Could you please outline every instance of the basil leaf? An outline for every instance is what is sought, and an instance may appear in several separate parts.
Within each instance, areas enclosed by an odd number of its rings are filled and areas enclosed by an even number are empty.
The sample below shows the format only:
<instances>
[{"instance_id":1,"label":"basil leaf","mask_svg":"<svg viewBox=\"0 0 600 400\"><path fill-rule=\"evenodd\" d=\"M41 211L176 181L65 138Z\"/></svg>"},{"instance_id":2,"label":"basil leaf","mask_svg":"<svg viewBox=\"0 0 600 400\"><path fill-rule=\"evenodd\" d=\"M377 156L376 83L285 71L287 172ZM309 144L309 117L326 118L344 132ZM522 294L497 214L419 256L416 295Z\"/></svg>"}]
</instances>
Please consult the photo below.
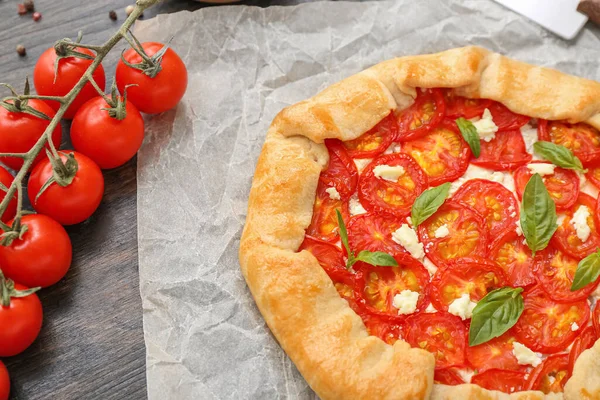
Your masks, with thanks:
<instances>
[{"instance_id":1,"label":"basil leaf","mask_svg":"<svg viewBox=\"0 0 600 400\"><path fill-rule=\"evenodd\" d=\"M372 252L366 250L362 250L356 258L357 261L361 261L370 264L374 266L398 266L397 261L389 254L380 251Z\"/></svg>"},{"instance_id":2,"label":"basil leaf","mask_svg":"<svg viewBox=\"0 0 600 400\"><path fill-rule=\"evenodd\" d=\"M349 245L347 231L343 218L339 209L336 209L337 219L339 228L339 232L342 244L343 244L346 250L348 255L350 255L351 251Z\"/></svg>"},{"instance_id":3,"label":"basil leaf","mask_svg":"<svg viewBox=\"0 0 600 400\"><path fill-rule=\"evenodd\" d=\"M486 342L501 335L514 326L522 313L524 308L524 301L521 293L524 289L520 288L503 287L490 292L482 299L478 303L474 309L469 332L469 346L475 346Z\"/></svg>"},{"instance_id":4,"label":"basil leaf","mask_svg":"<svg viewBox=\"0 0 600 400\"><path fill-rule=\"evenodd\" d=\"M478 158L480 155L480 138L475 127L472 122L466 119L461 117L455 121L465 141L468 143L475 158Z\"/></svg>"},{"instance_id":5,"label":"basil leaf","mask_svg":"<svg viewBox=\"0 0 600 400\"><path fill-rule=\"evenodd\" d=\"M600 276L600 248L598 248L596 253L592 253L579 262L576 270L572 286L570 291L575 291L582 288L591 283L595 282Z\"/></svg>"},{"instance_id":6,"label":"basil leaf","mask_svg":"<svg viewBox=\"0 0 600 400\"><path fill-rule=\"evenodd\" d=\"M534 144L534 151L543 158L562 168L576 170L580 172L584 172L584 168L579 158L575 156L571 150L561 145L546 141L539 141Z\"/></svg>"},{"instance_id":7,"label":"basil leaf","mask_svg":"<svg viewBox=\"0 0 600 400\"><path fill-rule=\"evenodd\" d=\"M531 249L534 256L536 252L545 248L557 228L557 219L555 203L550 196L544 184L540 175L536 173L529 180L523 193L520 221L522 230L526 240L527 245Z\"/></svg>"},{"instance_id":8,"label":"basil leaf","mask_svg":"<svg viewBox=\"0 0 600 400\"><path fill-rule=\"evenodd\" d=\"M436 212L438 208L442 205L448 196L450 187L450 183L448 182L424 191L421 195L417 197L412 207L411 216L412 223L415 228Z\"/></svg>"}]
</instances>

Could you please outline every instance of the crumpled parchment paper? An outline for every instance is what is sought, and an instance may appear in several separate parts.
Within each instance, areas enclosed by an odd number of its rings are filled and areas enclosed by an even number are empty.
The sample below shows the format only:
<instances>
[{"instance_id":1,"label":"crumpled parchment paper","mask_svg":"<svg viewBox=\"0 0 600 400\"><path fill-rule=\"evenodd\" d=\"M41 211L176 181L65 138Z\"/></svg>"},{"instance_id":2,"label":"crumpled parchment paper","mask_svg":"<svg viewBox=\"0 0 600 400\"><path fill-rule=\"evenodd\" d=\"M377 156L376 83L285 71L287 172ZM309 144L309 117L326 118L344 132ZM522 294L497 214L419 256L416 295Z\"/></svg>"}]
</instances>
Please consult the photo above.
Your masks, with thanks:
<instances>
[{"instance_id":1,"label":"crumpled parchment paper","mask_svg":"<svg viewBox=\"0 0 600 400\"><path fill-rule=\"evenodd\" d=\"M255 305L239 269L237 254L253 172L269 123L283 107L305 99L337 81L381 61L398 56L434 52L475 43L514 58L593 79L600 79L600 30L589 26L574 40L568 43L489 0L402 0L390 2L324 2L263 9L243 6L216 7L162 16L136 24L139 40L166 41L173 35L172 46L185 61L189 71L189 86L184 100L175 110L147 119L147 137L138 158L138 224L140 280L147 351L148 398L152 399L314 399L314 394L272 336Z\"/></svg>"}]
</instances>

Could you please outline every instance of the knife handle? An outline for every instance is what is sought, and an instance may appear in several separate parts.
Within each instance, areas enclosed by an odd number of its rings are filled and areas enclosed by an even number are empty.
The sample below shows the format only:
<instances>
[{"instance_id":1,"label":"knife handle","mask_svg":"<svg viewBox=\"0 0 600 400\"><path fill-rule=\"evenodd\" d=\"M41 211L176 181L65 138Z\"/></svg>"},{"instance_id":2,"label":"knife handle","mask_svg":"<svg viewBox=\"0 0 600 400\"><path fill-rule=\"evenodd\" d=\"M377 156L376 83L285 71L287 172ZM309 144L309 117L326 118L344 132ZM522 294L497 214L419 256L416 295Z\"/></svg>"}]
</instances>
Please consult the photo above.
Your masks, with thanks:
<instances>
[{"instance_id":1,"label":"knife handle","mask_svg":"<svg viewBox=\"0 0 600 400\"><path fill-rule=\"evenodd\" d=\"M594 23L600 25L600 0L580 0L579 5L578 3L577 11L587 15Z\"/></svg>"}]
</instances>

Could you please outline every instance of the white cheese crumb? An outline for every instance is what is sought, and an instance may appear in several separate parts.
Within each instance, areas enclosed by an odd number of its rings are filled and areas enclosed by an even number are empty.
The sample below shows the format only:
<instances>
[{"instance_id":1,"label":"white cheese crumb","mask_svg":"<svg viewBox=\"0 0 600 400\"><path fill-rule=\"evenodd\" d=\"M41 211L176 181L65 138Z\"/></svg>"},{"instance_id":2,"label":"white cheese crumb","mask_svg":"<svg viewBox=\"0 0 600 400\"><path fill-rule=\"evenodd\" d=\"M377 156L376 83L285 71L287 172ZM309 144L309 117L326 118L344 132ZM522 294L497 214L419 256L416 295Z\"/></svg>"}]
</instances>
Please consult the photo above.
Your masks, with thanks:
<instances>
[{"instance_id":1,"label":"white cheese crumb","mask_svg":"<svg viewBox=\"0 0 600 400\"><path fill-rule=\"evenodd\" d=\"M486 108L483 113L482 117L477 121L472 122L481 140L488 142L495 138L495 134L498 130L497 126L494 122L491 112Z\"/></svg>"},{"instance_id":2,"label":"white cheese crumb","mask_svg":"<svg viewBox=\"0 0 600 400\"><path fill-rule=\"evenodd\" d=\"M405 218L407 219L406 220L411 227L412 225L412 220L410 216Z\"/></svg>"},{"instance_id":3,"label":"white cheese crumb","mask_svg":"<svg viewBox=\"0 0 600 400\"><path fill-rule=\"evenodd\" d=\"M580 326L575 322L574 321L571 325L571 329L572 331L576 331L579 330Z\"/></svg>"},{"instance_id":4,"label":"white cheese crumb","mask_svg":"<svg viewBox=\"0 0 600 400\"><path fill-rule=\"evenodd\" d=\"M376 166L373 170L374 176L390 182L397 182L398 178L405 174L405 169L401 166L390 166L385 164Z\"/></svg>"},{"instance_id":5,"label":"white cheese crumb","mask_svg":"<svg viewBox=\"0 0 600 400\"><path fill-rule=\"evenodd\" d=\"M437 309L430 303L425 310L425 313L433 313L437 312Z\"/></svg>"},{"instance_id":6,"label":"white cheese crumb","mask_svg":"<svg viewBox=\"0 0 600 400\"><path fill-rule=\"evenodd\" d=\"M392 233L392 240L397 243L403 246L414 258L421 259L425 256L423 244L419 242L416 232L407 224L402 224L402 226Z\"/></svg>"},{"instance_id":7,"label":"white cheese crumb","mask_svg":"<svg viewBox=\"0 0 600 400\"><path fill-rule=\"evenodd\" d=\"M349 211L351 216L360 215L360 214L364 214L367 212L362 205L359 200L356 196L352 196L349 200Z\"/></svg>"},{"instance_id":8,"label":"white cheese crumb","mask_svg":"<svg viewBox=\"0 0 600 400\"><path fill-rule=\"evenodd\" d=\"M340 195L336 188L334 187L330 187L325 190L328 194L331 199L334 200L341 200Z\"/></svg>"},{"instance_id":9,"label":"white cheese crumb","mask_svg":"<svg viewBox=\"0 0 600 400\"><path fill-rule=\"evenodd\" d=\"M519 218L518 220L517 218L516 223L516 228L515 230L518 236L523 236L523 233Z\"/></svg>"},{"instance_id":10,"label":"white cheese crumb","mask_svg":"<svg viewBox=\"0 0 600 400\"><path fill-rule=\"evenodd\" d=\"M470 383L472 378L474 375L474 371L467 369L456 369L457 373L458 373L465 383Z\"/></svg>"},{"instance_id":11,"label":"white cheese crumb","mask_svg":"<svg viewBox=\"0 0 600 400\"><path fill-rule=\"evenodd\" d=\"M356 166L359 173L373 160L371 159L354 159L354 162Z\"/></svg>"},{"instance_id":12,"label":"white cheese crumb","mask_svg":"<svg viewBox=\"0 0 600 400\"><path fill-rule=\"evenodd\" d=\"M516 358L519 365L531 365L536 368L542 361L541 354L533 352L533 351L524 345L520 343L515 341L513 344L513 348L512 353Z\"/></svg>"},{"instance_id":13,"label":"white cheese crumb","mask_svg":"<svg viewBox=\"0 0 600 400\"><path fill-rule=\"evenodd\" d=\"M529 124L524 125L521 129L522 136L525 144L526 150L528 153L533 155L533 160L539 160L540 158L535 154L534 149L534 144L538 141L538 137L537 128L533 126Z\"/></svg>"},{"instance_id":14,"label":"white cheese crumb","mask_svg":"<svg viewBox=\"0 0 600 400\"><path fill-rule=\"evenodd\" d=\"M415 312L417 307L418 298L420 293L409 290L404 290L395 295L393 299L393 306L398 309L398 314L401 315L411 314Z\"/></svg>"},{"instance_id":15,"label":"white cheese crumb","mask_svg":"<svg viewBox=\"0 0 600 400\"><path fill-rule=\"evenodd\" d=\"M438 269L438 268L429 258L425 257L423 263L424 267L427 269L430 274L430 275L434 275Z\"/></svg>"},{"instance_id":16,"label":"white cheese crumb","mask_svg":"<svg viewBox=\"0 0 600 400\"><path fill-rule=\"evenodd\" d=\"M541 176L551 175L554 174L554 169L557 167L553 164L545 163L532 163L527 165L527 167L531 173L532 174L538 173Z\"/></svg>"},{"instance_id":17,"label":"white cheese crumb","mask_svg":"<svg viewBox=\"0 0 600 400\"><path fill-rule=\"evenodd\" d=\"M513 218L517 216L516 211L513 211L510 215L511 218Z\"/></svg>"},{"instance_id":18,"label":"white cheese crumb","mask_svg":"<svg viewBox=\"0 0 600 400\"><path fill-rule=\"evenodd\" d=\"M549 384L552 385L555 383L556 379L555 377L551 375L547 375L547 379Z\"/></svg>"},{"instance_id":19,"label":"white cheese crumb","mask_svg":"<svg viewBox=\"0 0 600 400\"><path fill-rule=\"evenodd\" d=\"M449 306L448 311L451 314L458 316L463 320L470 319L472 316L472 312L475 307L477 303L470 300L469 294L464 294L458 298L453 301Z\"/></svg>"},{"instance_id":20,"label":"white cheese crumb","mask_svg":"<svg viewBox=\"0 0 600 400\"><path fill-rule=\"evenodd\" d=\"M585 205L581 205L572 216L571 223L574 227L576 231L577 237L583 242L587 241L591 233L591 229L587 223L587 218L591 215L589 210Z\"/></svg>"},{"instance_id":21,"label":"white cheese crumb","mask_svg":"<svg viewBox=\"0 0 600 400\"><path fill-rule=\"evenodd\" d=\"M448 236L450 232L447 226L447 224L442 224L444 225L439 226L434 233L435 238L442 238Z\"/></svg>"},{"instance_id":22,"label":"white cheese crumb","mask_svg":"<svg viewBox=\"0 0 600 400\"><path fill-rule=\"evenodd\" d=\"M560 226L562 225L566 217L566 215L564 214L558 214L557 217L557 225Z\"/></svg>"},{"instance_id":23,"label":"white cheese crumb","mask_svg":"<svg viewBox=\"0 0 600 400\"><path fill-rule=\"evenodd\" d=\"M484 179L499 183L506 187L510 192L515 193L514 179L510 173L504 173L499 171L495 171L480 167L473 164L470 164L465 172L463 176L451 183L451 186L449 192L449 198L466 182L473 179Z\"/></svg>"}]
</instances>

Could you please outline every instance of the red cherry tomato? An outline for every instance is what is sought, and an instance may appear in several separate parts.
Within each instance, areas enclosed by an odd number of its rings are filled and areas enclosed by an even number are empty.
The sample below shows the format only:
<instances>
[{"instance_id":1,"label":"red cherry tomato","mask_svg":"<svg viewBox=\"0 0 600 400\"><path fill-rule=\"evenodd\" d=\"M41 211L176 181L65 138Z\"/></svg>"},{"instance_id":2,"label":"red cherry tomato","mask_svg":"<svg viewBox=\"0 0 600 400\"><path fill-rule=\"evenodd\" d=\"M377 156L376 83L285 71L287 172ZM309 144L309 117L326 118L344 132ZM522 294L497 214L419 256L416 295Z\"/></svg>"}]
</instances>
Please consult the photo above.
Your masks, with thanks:
<instances>
[{"instance_id":1,"label":"red cherry tomato","mask_svg":"<svg viewBox=\"0 0 600 400\"><path fill-rule=\"evenodd\" d=\"M390 114L370 130L359 137L353 140L342 142L348 153L352 158L373 158L382 153L388 148L396 137L398 129L397 121L392 112Z\"/></svg>"},{"instance_id":2,"label":"red cherry tomato","mask_svg":"<svg viewBox=\"0 0 600 400\"><path fill-rule=\"evenodd\" d=\"M9 297L9 305L3 305L0 297L0 326L3 326L0 330L0 357L10 357L21 353L27 349L36 339L41 329L43 316L41 303L37 295L34 293L24 297ZM18 291L26 290L28 288L19 284L14 284L14 289Z\"/></svg>"},{"instance_id":3,"label":"red cherry tomato","mask_svg":"<svg viewBox=\"0 0 600 400\"><path fill-rule=\"evenodd\" d=\"M439 369L435 370L434 377L434 383L440 384L451 385L457 385L465 383L463 379L458 372L456 368L448 368L444 369Z\"/></svg>"},{"instance_id":4,"label":"red cherry tomato","mask_svg":"<svg viewBox=\"0 0 600 400\"><path fill-rule=\"evenodd\" d=\"M392 240L392 233L398 229L403 224L407 221L402 218L396 218L382 214L370 213L353 216L347 224L349 246L353 251L358 252L363 250L374 251L382 251L393 255L400 253L408 254L405 248L401 245Z\"/></svg>"},{"instance_id":5,"label":"red cherry tomato","mask_svg":"<svg viewBox=\"0 0 600 400\"><path fill-rule=\"evenodd\" d=\"M564 211L565 217L553 236L550 243L565 253L577 259L581 259L594 252L600 247L600 235L596 228L596 218L593 216L597 208L596 199L585 193L580 193L574 205L569 209ZM577 236L577 232L574 225L571 223L574 213L582 206L587 207L589 214L586 221L590 229L590 235L584 242Z\"/></svg>"},{"instance_id":6,"label":"red cherry tomato","mask_svg":"<svg viewBox=\"0 0 600 400\"><path fill-rule=\"evenodd\" d=\"M579 178L575 172L556 167L552 175L543 176L542 179L549 193L550 197L554 200L557 210L564 210L569 208L576 202L579 192ZM527 166L521 166L514 173L515 185L519 199L521 199L526 185L532 175L531 172ZM540 161L534 161L531 163L545 163Z\"/></svg>"},{"instance_id":7,"label":"red cherry tomato","mask_svg":"<svg viewBox=\"0 0 600 400\"><path fill-rule=\"evenodd\" d=\"M7 400L9 399L10 389L10 381L8 371L3 363L0 360L0 400Z\"/></svg>"},{"instance_id":8,"label":"red cherry tomato","mask_svg":"<svg viewBox=\"0 0 600 400\"><path fill-rule=\"evenodd\" d=\"M526 373L524 372L496 369L489 369L487 371L477 374L472 377L471 383L482 387L489 390L497 390L506 393L514 393L522 390L526 377Z\"/></svg>"},{"instance_id":9,"label":"red cherry tomato","mask_svg":"<svg viewBox=\"0 0 600 400\"><path fill-rule=\"evenodd\" d=\"M529 122L531 118L527 116L514 113L502 104L497 102L493 102L488 108L489 108L493 120L496 125L500 131L517 130Z\"/></svg>"},{"instance_id":10,"label":"red cherry tomato","mask_svg":"<svg viewBox=\"0 0 600 400\"><path fill-rule=\"evenodd\" d=\"M341 142L337 140L327 140L325 141L330 157L327 168L321 172L320 179L329 186L335 187L339 194L341 200L347 200L355 192L358 179L358 172L355 164L350 156L349 156Z\"/></svg>"},{"instance_id":11,"label":"red cherry tomato","mask_svg":"<svg viewBox=\"0 0 600 400\"><path fill-rule=\"evenodd\" d=\"M29 197L35 210L39 213L49 216L65 226L79 223L90 217L100 204L104 190L104 181L102 173L98 166L85 155L72 151L78 164L78 169L73 180L69 185L63 187L56 183L52 183L36 200L36 197L47 180L53 176L52 166L49 159L42 160L33 170L29 179L28 190ZM61 154L61 159L65 162L68 156Z\"/></svg>"},{"instance_id":12,"label":"red cherry tomato","mask_svg":"<svg viewBox=\"0 0 600 400\"><path fill-rule=\"evenodd\" d=\"M568 372L569 378L573 372L573 368L577 360L582 352L592 347L598 339L599 336L596 333L594 327L590 326L584 328L580 335L574 342L570 352L569 353L569 359Z\"/></svg>"},{"instance_id":13,"label":"red cherry tomato","mask_svg":"<svg viewBox=\"0 0 600 400\"><path fill-rule=\"evenodd\" d=\"M536 283L533 267L533 260L531 251L524 242L524 238L516 233L515 226L510 226L503 232L498 234L490 247L489 254L489 259L494 262L503 269L510 285L514 287L525 287Z\"/></svg>"},{"instance_id":14,"label":"red cherry tomato","mask_svg":"<svg viewBox=\"0 0 600 400\"><path fill-rule=\"evenodd\" d=\"M340 280L351 276L352 274L346 269L342 251L338 246L312 237L307 235L305 238L298 251L306 250L312 253L325 271L333 280Z\"/></svg>"},{"instance_id":15,"label":"red cherry tomato","mask_svg":"<svg viewBox=\"0 0 600 400\"><path fill-rule=\"evenodd\" d=\"M59 60L57 73L55 76L55 64L57 57L56 52L54 48L49 48L41 55L36 64L34 70L34 83L36 91L40 95L53 96L65 96L77 83L94 60L73 57L67 57ZM88 82L85 85L64 114L63 118L68 119L72 119L79 108L88 100L98 95L92 84ZM92 75L94 80L104 92L105 87L105 73L102 65L99 65ZM60 103L53 101L47 101L48 105L56 111L59 109ZM79 52L94 56L92 50L81 48L74 49Z\"/></svg>"},{"instance_id":16,"label":"red cherry tomato","mask_svg":"<svg viewBox=\"0 0 600 400\"><path fill-rule=\"evenodd\" d=\"M72 249L71 242L67 233L61 225L49 217L44 215L35 214L22 217L21 223L28 228L21 238L15 238L9 246L0 246L0 264L6 277L22 283L30 287L47 287L56 283L65 276L70 266L72 258Z\"/></svg>"},{"instance_id":17,"label":"red cherry tomato","mask_svg":"<svg viewBox=\"0 0 600 400\"><path fill-rule=\"evenodd\" d=\"M144 122L142 116L133 103L127 101L125 108L126 116L122 121L109 116L108 111L101 109L110 107L102 97L96 97L85 103L78 111L73 120L70 131L72 144L75 150L89 157L102 169L109 169L119 167L131 159L138 152L144 137Z\"/></svg>"},{"instance_id":18,"label":"red cherry tomato","mask_svg":"<svg viewBox=\"0 0 600 400\"><path fill-rule=\"evenodd\" d=\"M445 113L445 104L443 94L441 89L418 89L417 96L414 103L406 109L399 112L397 117L399 126L398 139L400 141L412 140L421 137L434 128L443 120Z\"/></svg>"},{"instance_id":19,"label":"red cherry tomato","mask_svg":"<svg viewBox=\"0 0 600 400\"><path fill-rule=\"evenodd\" d=\"M311 222L306 231L307 235L326 241L337 241L339 238L339 230L336 209L341 211L344 221L348 221L348 203L337 199L332 199L327 191L329 187L321 178L318 185L315 201L313 208L313 214Z\"/></svg>"},{"instance_id":20,"label":"red cherry tomato","mask_svg":"<svg viewBox=\"0 0 600 400\"><path fill-rule=\"evenodd\" d=\"M538 123L538 136L540 140L546 141L550 141L568 148L581 160L584 165L593 164L600 159L600 132L596 129L589 125L584 123L570 124L565 122L540 120Z\"/></svg>"},{"instance_id":21,"label":"red cherry tomato","mask_svg":"<svg viewBox=\"0 0 600 400\"><path fill-rule=\"evenodd\" d=\"M526 384L526 390L539 390L547 394L555 392L562 392L569 376L568 373L569 354L556 354L548 357L543 363L538 366L531 372Z\"/></svg>"},{"instance_id":22,"label":"red cherry tomato","mask_svg":"<svg viewBox=\"0 0 600 400\"><path fill-rule=\"evenodd\" d=\"M0 152L5 153L24 153L30 150L40 138L49 124L49 121L23 112L11 112L0 106ZM42 101L34 99L28 100L28 105L34 109L43 113L51 118L55 115L55 111ZM0 161L10 168L17 170L24 164L22 158L6 157L2 157ZM56 148L60 147L62 135L62 129L59 123L52 133L52 142ZM42 151L35 160L34 164L45 157L44 151Z\"/></svg>"},{"instance_id":23,"label":"red cherry tomato","mask_svg":"<svg viewBox=\"0 0 600 400\"><path fill-rule=\"evenodd\" d=\"M127 84L138 84L128 88L128 99L142 112L151 114L164 112L176 106L184 95L187 85L187 68L175 51L169 48L163 55L161 63L161 69L154 78L137 69L129 67L121 60L117 63L116 72L116 82L119 90L122 94ZM141 44L146 54L150 57L161 50L165 45L155 42L146 42ZM123 53L123 58L131 64L137 64L143 61L140 55L132 48Z\"/></svg>"},{"instance_id":24,"label":"red cherry tomato","mask_svg":"<svg viewBox=\"0 0 600 400\"><path fill-rule=\"evenodd\" d=\"M471 162L476 165L487 168L500 171L505 170L512 170L528 163L532 160L531 154L527 153L523 137L520 130L507 130L497 132L494 138L488 142L481 140L481 152L479 158L472 158Z\"/></svg>"},{"instance_id":25,"label":"red cherry tomato","mask_svg":"<svg viewBox=\"0 0 600 400\"><path fill-rule=\"evenodd\" d=\"M16 196L13 196L13 199L9 202L7 207L4 213L1 218L2 221L6 223L7 222L14 218L16 212L17 202ZM0 182L7 188L9 188L13 181L13 176L4 168L0 165ZM5 197L6 193L0 190L0 203Z\"/></svg>"},{"instance_id":26,"label":"red cherry tomato","mask_svg":"<svg viewBox=\"0 0 600 400\"><path fill-rule=\"evenodd\" d=\"M485 109L490 107L492 103L492 100L486 99L476 99L459 96L453 93L453 91L448 89L449 90L444 90L444 95L446 103L446 117L453 119L463 117L468 119L480 116L482 115Z\"/></svg>"},{"instance_id":27,"label":"red cherry tomato","mask_svg":"<svg viewBox=\"0 0 600 400\"><path fill-rule=\"evenodd\" d=\"M510 330L499 337L494 338L487 342L474 346L467 346L466 351L466 357L472 367L480 372L490 369L497 369L518 370L522 368L518 363L516 358L512 352L515 339L515 334Z\"/></svg>"}]
</instances>

